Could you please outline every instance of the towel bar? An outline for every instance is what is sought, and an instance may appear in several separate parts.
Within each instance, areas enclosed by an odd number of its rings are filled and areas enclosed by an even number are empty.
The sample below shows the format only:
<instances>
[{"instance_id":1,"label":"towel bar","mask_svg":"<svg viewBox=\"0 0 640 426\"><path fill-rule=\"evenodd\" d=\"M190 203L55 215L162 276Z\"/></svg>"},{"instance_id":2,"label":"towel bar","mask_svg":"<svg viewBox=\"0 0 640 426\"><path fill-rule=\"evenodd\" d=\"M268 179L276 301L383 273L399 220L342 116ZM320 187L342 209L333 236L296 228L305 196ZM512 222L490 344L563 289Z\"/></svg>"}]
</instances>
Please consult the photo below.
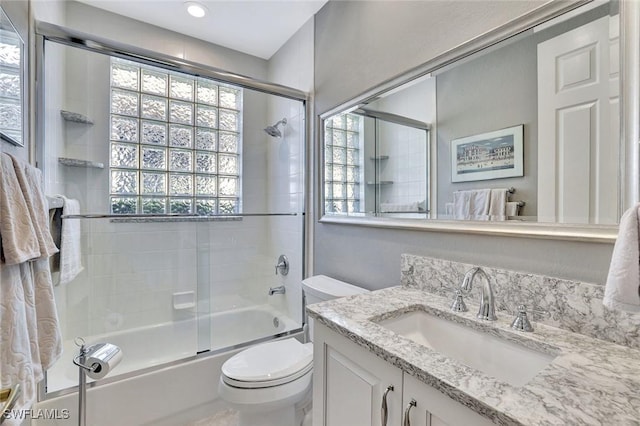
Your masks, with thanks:
<instances>
[{"instance_id":1,"label":"towel bar","mask_svg":"<svg viewBox=\"0 0 640 426\"><path fill-rule=\"evenodd\" d=\"M299 213L292 212L294 213L238 213L224 214L208 215L186 214L88 214L66 215L61 216L62 219L102 219L106 218L115 219L129 219L133 218L138 219L153 219L176 218L192 218L199 219L216 218L239 217L288 216L298 216Z\"/></svg>"}]
</instances>

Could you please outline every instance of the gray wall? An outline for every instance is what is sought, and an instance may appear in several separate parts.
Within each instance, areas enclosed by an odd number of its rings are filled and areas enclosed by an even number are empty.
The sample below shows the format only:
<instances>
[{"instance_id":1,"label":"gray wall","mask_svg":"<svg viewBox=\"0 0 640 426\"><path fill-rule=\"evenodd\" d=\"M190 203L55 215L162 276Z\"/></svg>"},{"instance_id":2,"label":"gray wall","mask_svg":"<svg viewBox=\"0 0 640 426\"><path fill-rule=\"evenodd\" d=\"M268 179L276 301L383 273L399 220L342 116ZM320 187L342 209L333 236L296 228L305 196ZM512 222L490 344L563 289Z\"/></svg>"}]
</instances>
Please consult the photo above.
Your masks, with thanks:
<instances>
[{"instance_id":1,"label":"gray wall","mask_svg":"<svg viewBox=\"0 0 640 426\"><path fill-rule=\"evenodd\" d=\"M520 212L521 216L537 216L538 143L537 98L537 48L538 44L609 14L616 15L618 11L614 4L606 4L539 32L531 31L492 47L489 52L465 61L437 74L437 95L438 191L438 213L445 213L445 203L452 201L452 191L491 187L515 187L516 193L510 198L525 201L526 205ZM524 176L490 181L451 183L450 142L454 139L514 126L524 123Z\"/></svg>"},{"instance_id":2,"label":"gray wall","mask_svg":"<svg viewBox=\"0 0 640 426\"><path fill-rule=\"evenodd\" d=\"M543 2L521 1L516 2L490 1L369 2L351 1L331 1L316 15L315 68L315 112L319 114L412 67L543 4ZM330 275L372 289L400 284L400 253L410 253L584 281L603 283L606 277L612 249L611 244L587 243L421 231L405 231L319 223L315 220L314 273ZM316 139L315 148L317 153L319 143Z\"/></svg>"},{"instance_id":3,"label":"gray wall","mask_svg":"<svg viewBox=\"0 0 640 426\"><path fill-rule=\"evenodd\" d=\"M436 76L437 93L438 195L438 213L445 213L445 203L451 202L453 191L482 188L514 187L516 191L511 200L525 200L526 204L520 216L537 216L537 76L536 43L532 36L516 41ZM524 176L497 180L455 183L451 182L450 144L453 139L480 134L518 125L524 124Z\"/></svg>"}]
</instances>

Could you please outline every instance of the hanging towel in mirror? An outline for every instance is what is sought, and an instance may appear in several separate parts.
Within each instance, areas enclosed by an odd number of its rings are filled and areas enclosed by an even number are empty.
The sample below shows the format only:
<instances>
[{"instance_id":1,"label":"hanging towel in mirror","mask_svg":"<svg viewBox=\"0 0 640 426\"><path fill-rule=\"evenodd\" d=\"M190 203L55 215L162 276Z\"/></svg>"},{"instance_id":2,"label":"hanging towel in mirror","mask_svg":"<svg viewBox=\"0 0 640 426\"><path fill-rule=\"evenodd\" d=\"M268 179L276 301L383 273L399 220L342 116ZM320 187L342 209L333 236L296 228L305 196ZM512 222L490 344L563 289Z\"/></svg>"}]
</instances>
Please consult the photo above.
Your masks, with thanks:
<instances>
[{"instance_id":1,"label":"hanging towel in mirror","mask_svg":"<svg viewBox=\"0 0 640 426\"><path fill-rule=\"evenodd\" d=\"M461 220L489 220L490 189L479 189L477 190L472 190L454 191L453 196L453 209L454 219Z\"/></svg>"},{"instance_id":2,"label":"hanging towel in mirror","mask_svg":"<svg viewBox=\"0 0 640 426\"><path fill-rule=\"evenodd\" d=\"M508 198L508 188L495 188L491 190L489 209L489 220L494 221L505 221L507 216L506 211L506 206Z\"/></svg>"}]
</instances>

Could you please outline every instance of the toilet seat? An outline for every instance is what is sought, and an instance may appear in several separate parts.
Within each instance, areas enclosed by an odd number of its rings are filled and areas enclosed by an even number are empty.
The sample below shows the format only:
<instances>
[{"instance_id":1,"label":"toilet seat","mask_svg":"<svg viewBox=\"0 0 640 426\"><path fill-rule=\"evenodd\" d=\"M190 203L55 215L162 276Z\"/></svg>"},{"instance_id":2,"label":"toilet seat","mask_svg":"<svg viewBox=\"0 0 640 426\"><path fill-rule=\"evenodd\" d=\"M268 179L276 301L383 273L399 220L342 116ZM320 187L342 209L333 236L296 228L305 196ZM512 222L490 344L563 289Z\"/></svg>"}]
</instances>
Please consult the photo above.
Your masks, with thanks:
<instances>
[{"instance_id":1,"label":"toilet seat","mask_svg":"<svg viewBox=\"0 0 640 426\"><path fill-rule=\"evenodd\" d=\"M313 367L313 351L311 343L303 344L294 338L256 345L235 355L225 362L222 367L222 379L227 385L244 389L265 388L279 386L293 381L307 374Z\"/></svg>"}]
</instances>

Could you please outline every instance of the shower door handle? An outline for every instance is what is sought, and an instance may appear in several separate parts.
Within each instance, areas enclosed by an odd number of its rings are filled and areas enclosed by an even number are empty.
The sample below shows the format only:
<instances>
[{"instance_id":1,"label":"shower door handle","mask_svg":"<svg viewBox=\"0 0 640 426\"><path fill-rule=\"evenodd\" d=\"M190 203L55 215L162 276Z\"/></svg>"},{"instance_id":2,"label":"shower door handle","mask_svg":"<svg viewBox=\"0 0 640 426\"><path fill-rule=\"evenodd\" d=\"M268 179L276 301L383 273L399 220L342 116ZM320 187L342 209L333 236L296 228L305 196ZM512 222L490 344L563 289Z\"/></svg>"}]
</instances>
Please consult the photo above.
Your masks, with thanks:
<instances>
[{"instance_id":1,"label":"shower door handle","mask_svg":"<svg viewBox=\"0 0 640 426\"><path fill-rule=\"evenodd\" d=\"M381 407L381 426L387 426L388 412L387 396L390 391L394 391L394 387L393 385L389 385L386 389L384 393L383 392Z\"/></svg>"}]
</instances>

